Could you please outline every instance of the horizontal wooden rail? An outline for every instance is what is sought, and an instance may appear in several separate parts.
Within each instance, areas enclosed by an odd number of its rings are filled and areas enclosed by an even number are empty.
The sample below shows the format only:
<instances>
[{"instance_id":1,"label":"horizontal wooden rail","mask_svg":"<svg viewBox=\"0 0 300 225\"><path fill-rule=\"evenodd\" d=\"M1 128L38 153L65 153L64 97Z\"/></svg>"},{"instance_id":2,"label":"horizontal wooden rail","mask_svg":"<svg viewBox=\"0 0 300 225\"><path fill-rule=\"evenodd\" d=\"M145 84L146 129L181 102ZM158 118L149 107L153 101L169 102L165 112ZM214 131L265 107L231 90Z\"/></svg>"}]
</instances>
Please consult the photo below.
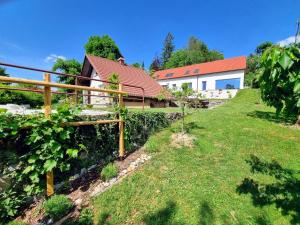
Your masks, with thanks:
<instances>
[{"instance_id":1,"label":"horizontal wooden rail","mask_svg":"<svg viewBox=\"0 0 300 225\"><path fill-rule=\"evenodd\" d=\"M66 126L64 125L71 126L78 126L93 125L101 124L114 123L118 123L123 121L121 120L116 119L114 120L105 120L89 121L85 121L71 122L67 122L62 125Z\"/></svg>"},{"instance_id":2,"label":"horizontal wooden rail","mask_svg":"<svg viewBox=\"0 0 300 225\"><path fill-rule=\"evenodd\" d=\"M98 88L89 87L85 86L73 85L57 83L53 83L49 82L32 80L27 79L15 78L10 77L0 76L0 82L17 83L29 84L47 87L52 87L68 89L79 90L83 90L99 92L104 92L114 94L119 94L124 95L128 93L123 91L122 91Z\"/></svg>"}]
</instances>

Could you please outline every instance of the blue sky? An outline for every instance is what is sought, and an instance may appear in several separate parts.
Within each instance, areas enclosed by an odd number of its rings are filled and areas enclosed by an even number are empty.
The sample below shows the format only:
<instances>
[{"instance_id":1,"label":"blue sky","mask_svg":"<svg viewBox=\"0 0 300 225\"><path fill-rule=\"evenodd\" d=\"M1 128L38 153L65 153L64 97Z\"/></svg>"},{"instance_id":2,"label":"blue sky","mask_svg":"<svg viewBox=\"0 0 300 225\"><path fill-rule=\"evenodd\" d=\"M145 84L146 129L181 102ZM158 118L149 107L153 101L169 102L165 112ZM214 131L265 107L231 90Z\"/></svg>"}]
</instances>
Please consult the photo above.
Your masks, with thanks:
<instances>
[{"instance_id":1,"label":"blue sky","mask_svg":"<svg viewBox=\"0 0 300 225\"><path fill-rule=\"evenodd\" d=\"M170 30L175 36L174 42L177 49L185 46L189 37L193 35L201 39L211 48L223 52L226 58L243 55L247 55L254 51L255 47L262 42L267 40L277 42L295 35L296 29L296 20L300 18L300 0L228 0L224 1L218 0L201 1L155 0L150 1L134 0L95 1L47 0L0 0L0 61L48 69L52 68L53 62L51 55L64 57L68 59L73 58L82 61L84 57L84 45L87 41L89 36L108 34L115 40L125 58L127 63L144 62L147 67L155 55L161 52L163 39ZM40 73L36 74L18 71L9 69L8 72L15 76L35 78L41 77Z\"/></svg>"}]
</instances>

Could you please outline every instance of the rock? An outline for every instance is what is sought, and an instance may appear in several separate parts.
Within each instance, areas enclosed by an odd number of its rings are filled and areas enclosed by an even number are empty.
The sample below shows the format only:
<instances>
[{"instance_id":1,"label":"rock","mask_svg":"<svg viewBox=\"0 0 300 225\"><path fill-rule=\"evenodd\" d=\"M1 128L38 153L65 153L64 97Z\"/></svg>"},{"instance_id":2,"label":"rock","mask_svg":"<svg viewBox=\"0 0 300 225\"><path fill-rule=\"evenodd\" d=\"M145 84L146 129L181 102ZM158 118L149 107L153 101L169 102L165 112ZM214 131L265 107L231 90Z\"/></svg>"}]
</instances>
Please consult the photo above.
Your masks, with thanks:
<instances>
[{"instance_id":1,"label":"rock","mask_svg":"<svg viewBox=\"0 0 300 225\"><path fill-rule=\"evenodd\" d=\"M109 183L108 182L104 182L103 185L104 187L108 187L109 185Z\"/></svg>"},{"instance_id":2,"label":"rock","mask_svg":"<svg viewBox=\"0 0 300 225\"><path fill-rule=\"evenodd\" d=\"M49 219L47 222L47 225L49 225L53 224L53 219Z\"/></svg>"},{"instance_id":3,"label":"rock","mask_svg":"<svg viewBox=\"0 0 300 225\"><path fill-rule=\"evenodd\" d=\"M84 168L82 169L81 170L80 174L81 176L87 173L87 169L86 168Z\"/></svg>"},{"instance_id":4,"label":"rock","mask_svg":"<svg viewBox=\"0 0 300 225\"><path fill-rule=\"evenodd\" d=\"M63 187L65 183L66 182L60 182L62 183L55 184L55 189L57 190Z\"/></svg>"},{"instance_id":5,"label":"rock","mask_svg":"<svg viewBox=\"0 0 300 225\"><path fill-rule=\"evenodd\" d=\"M97 167L95 166L97 165L93 165L88 168L89 171Z\"/></svg>"},{"instance_id":6,"label":"rock","mask_svg":"<svg viewBox=\"0 0 300 225\"><path fill-rule=\"evenodd\" d=\"M75 174L73 177L74 180L78 179L80 176L79 174Z\"/></svg>"},{"instance_id":7,"label":"rock","mask_svg":"<svg viewBox=\"0 0 300 225\"><path fill-rule=\"evenodd\" d=\"M112 178L110 181L111 184L115 183L117 180L117 178Z\"/></svg>"},{"instance_id":8,"label":"rock","mask_svg":"<svg viewBox=\"0 0 300 225\"><path fill-rule=\"evenodd\" d=\"M83 200L80 198L79 198L75 200L74 203L76 205L81 205Z\"/></svg>"},{"instance_id":9,"label":"rock","mask_svg":"<svg viewBox=\"0 0 300 225\"><path fill-rule=\"evenodd\" d=\"M136 168L134 166L130 165L127 169L128 172L130 172L134 170Z\"/></svg>"},{"instance_id":10,"label":"rock","mask_svg":"<svg viewBox=\"0 0 300 225\"><path fill-rule=\"evenodd\" d=\"M126 175L127 171L125 168L124 170L123 170L119 173L118 177L122 177L122 176Z\"/></svg>"}]
</instances>

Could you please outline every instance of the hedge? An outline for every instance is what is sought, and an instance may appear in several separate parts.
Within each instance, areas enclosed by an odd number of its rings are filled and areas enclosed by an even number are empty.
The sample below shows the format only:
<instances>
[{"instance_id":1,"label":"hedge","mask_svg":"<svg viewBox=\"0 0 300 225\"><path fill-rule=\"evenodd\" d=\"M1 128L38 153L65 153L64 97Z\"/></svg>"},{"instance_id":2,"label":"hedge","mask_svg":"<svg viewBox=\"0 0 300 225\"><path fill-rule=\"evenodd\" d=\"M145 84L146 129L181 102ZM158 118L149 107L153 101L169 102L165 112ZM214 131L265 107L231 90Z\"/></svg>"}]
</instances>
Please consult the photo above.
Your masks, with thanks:
<instances>
[{"instance_id":1,"label":"hedge","mask_svg":"<svg viewBox=\"0 0 300 225\"><path fill-rule=\"evenodd\" d=\"M118 147L119 137L118 124L106 124L102 125L79 126L75 128L67 143L72 143L68 148L76 148L80 145L85 145L85 150L79 152L79 157L70 160L71 169L66 172L62 172L57 169L54 170L55 178L56 183L67 180L75 174L80 172L82 168L86 168L96 164L105 164L114 160L118 155ZM145 143L150 134L169 125L171 121L177 119L179 113L174 113L177 115L168 115L162 112L133 112L128 114L125 124L125 129L127 133L125 143L126 151L129 153L137 149ZM20 157L31 151L24 141L28 130L24 129L16 138L12 138L8 140L2 139L0 141L0 192L7 188L7 184L1 184L1 177L5 171L8 172L14 169L14 165L17 165L20 161ZM6 192L6 196L0 194L0 201L3 205L0 202L0 211L2 207L7 207L15 209L13 213L20 212L19 204L22 208L23 202L10 204L5 203L5 198L12 199L16 196L17 193L13 193L14 189L12 192ZM74 119L78 121L87 120L110 119L115 115L107 115L103 116L87 116L77 117ZM44 176L40 178L40 182L44 185L46 182ZM2 212L0 212L0 218L5 218ZM23 185L27 184L25 180ZM18 120L17 115L15 120Z\"/></svg>"}]
</instances>

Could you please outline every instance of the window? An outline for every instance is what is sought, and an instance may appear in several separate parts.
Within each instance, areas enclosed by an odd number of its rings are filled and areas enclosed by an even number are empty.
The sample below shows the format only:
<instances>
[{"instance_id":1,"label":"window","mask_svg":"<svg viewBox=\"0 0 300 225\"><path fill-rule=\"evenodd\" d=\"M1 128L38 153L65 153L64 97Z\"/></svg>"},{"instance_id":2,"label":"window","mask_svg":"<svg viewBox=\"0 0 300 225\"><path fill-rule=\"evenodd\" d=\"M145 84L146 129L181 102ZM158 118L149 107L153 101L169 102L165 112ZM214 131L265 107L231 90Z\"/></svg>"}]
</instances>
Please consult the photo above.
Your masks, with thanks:
<instances>
[{"instance_id":1,"label":"window","mask_svg":"<svg viewBox=\"0 0 300 225\"><path fill-rule=\"evenodd\" d=\"M172 85L173 89L176 89L176 84L174 84Z\"/></svg>"},{"instance_id":2,"label":"window","mask_svg":"<svg viewBox=\"0 0 300 225\"><path fill-rule=\"evenodd\" d=\"M167 85L163 85L161 86L165 89L168 89L168 84Z\"/></svg>"},{"instance_id":3,"label":"window","mask_svg":"<svg viewBox=\"0 0 300 225\"><path fill-rule=\"evenodd\" d=\"M231 79L226 79L220 80L216 80L216 89L239 89L240 87L240 78L235 78Z\"/></svg>"},{"instance_id":4,"label":"window","mask_svg":"<svg viewBox=\"0 0 300 225\"><path fill-rule=\"evenodd\" d=\"M189 74L189 72L191 71L187 70L185 71L185 75Z\"/></svg>"},{"instance_id":5,"label":"window","mask_svg":"<svg viewBox=\"0 0 300 225\"><path fill-rule=\"evenodd\" d=\"M206 90L207 81L202 81L202 90Z\"/></svg>"},{"instance_id":6,"label":"window","mask_svg":"<svg viewBox=\"0 0 300 225\"><path fill-rule=\"evenodd\" d=\"M169 73L164 76L166 77L172 77L173 75L173 73Z\"/></svg>"},{"instance_id":7,"label":"window","mask_svg":"<svg viewBox=\"0 0 300 225\"><path fill-rule=\"evenodd\" d=\"M194 72L195 73L199 73L199 69L195 69Z\"/></svg>"}]
</instances>

